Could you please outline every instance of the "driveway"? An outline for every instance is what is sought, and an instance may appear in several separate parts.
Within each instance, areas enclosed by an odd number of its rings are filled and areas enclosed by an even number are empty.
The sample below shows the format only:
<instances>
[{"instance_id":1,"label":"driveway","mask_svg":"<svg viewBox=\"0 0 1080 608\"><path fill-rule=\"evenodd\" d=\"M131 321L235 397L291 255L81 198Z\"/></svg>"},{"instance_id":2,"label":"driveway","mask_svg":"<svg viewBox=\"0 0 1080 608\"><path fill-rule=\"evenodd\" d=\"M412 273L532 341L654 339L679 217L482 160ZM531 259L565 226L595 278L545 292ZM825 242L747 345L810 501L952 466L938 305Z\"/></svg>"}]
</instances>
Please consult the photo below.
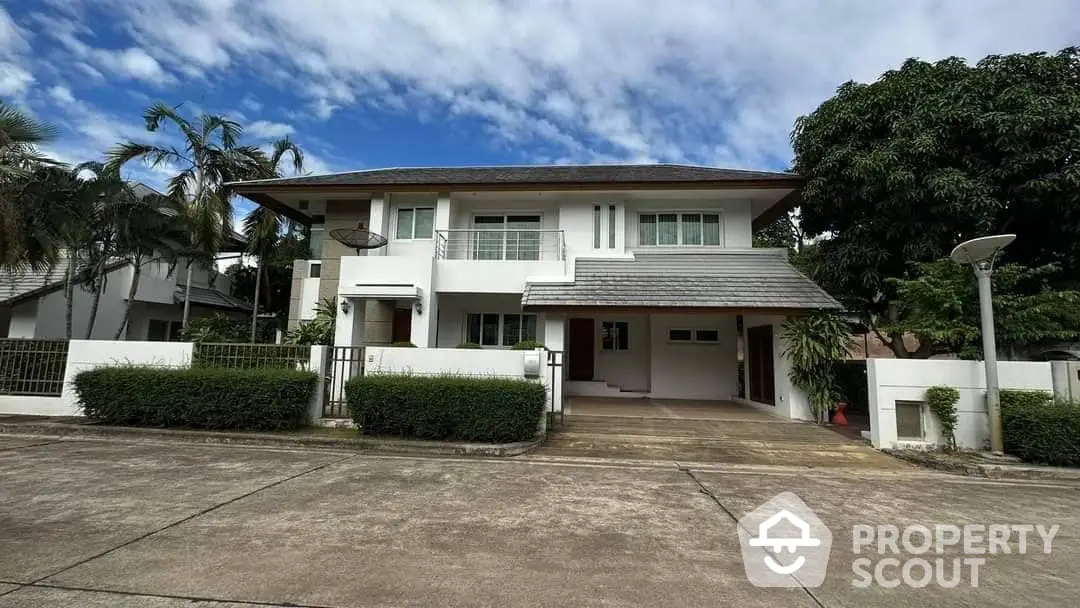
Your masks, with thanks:
<instances>
[{"instance_id":1,"label":"driveway","mask_svg":"<svg viewBox=\"0 0 1080 608\"><path fill-rule=\"evenodd\" d=\"M539 454L563 457L610 458L738 465L765 465L795 467L891 470L910 469L910 465L873 450L865 442L851 439L819 425L789 420L749 406L729 401L710 401L573 397L562 424L553 426Z\"/></svg>"},{"instance_id":2,"label":"driveway","mask_svg":"<svg viewBox=\"0 0 1080 608\"><path fill-rule=\"evenodd\" d=\"M124 442L26 439L0 436L0 608L67 606L137 607L312 606L797 606L1058 606L1071 604L1077 595L1077 488L1068 485L984 482L914 470L895 473L862 471L793 472L765 467L752 470L585 462L538 456L503 460L376 457L353 453ZM1062 526L1050 554L988 556L978 588L858 589L851 586L851 523L1055 523ZM796 491L834 531L835 542L826 585L817 589L757 589L745 579L733 520L781 490Z\"/></svg>"}]
</instances>

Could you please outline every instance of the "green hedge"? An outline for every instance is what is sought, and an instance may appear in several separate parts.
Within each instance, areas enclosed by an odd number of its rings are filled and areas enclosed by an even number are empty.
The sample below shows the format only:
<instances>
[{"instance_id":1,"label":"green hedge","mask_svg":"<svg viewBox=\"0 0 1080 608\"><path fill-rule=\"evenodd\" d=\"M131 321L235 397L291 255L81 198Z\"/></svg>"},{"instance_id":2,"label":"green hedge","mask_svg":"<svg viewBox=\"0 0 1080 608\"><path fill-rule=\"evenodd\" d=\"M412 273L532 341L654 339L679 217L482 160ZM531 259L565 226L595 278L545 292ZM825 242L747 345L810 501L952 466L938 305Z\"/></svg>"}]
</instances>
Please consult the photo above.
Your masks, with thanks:
<instances>
[{"instance_id":1,"label":"green hedge","mask_svg":"<svg viewBox=\"0 0 1080 608\"><path fill-rule=\"evenodd\" d=\"M451 376L419 376L387 374L356 377L346 384L346 396L353 418L366 434L389 435L411 438L501 443L529 440L534 436L545 407L546 395L544 385L524 380Z\"/></svg>"},{"instance_id":2,"label":"green hedge","mask_svg":"<svg viewBox=\"0 0 1080 608\"><path fill-rule=\"evenodd\" d=\"M74 382L84 414L91 419L110 425L245 430L280 430L297 428L306 425L308 403L318 379L312 372L277 369L220 369L216 368L166 369L129 366L99 368L78 374Z\"/></svg>"},{"instance_id":3,"label":"green hedge","mask_svg":"<svg viewBox=\"0 0 1080 608\"><path fill-rule=\"evenodd\" d=\"M1055 402L1051 394L1039 391L1026 391L1004 390L1000 394L1005 451L1029 462L1059 466L1080 466L1080 405L1064 402Z\"/></svg>"}]
</instances>

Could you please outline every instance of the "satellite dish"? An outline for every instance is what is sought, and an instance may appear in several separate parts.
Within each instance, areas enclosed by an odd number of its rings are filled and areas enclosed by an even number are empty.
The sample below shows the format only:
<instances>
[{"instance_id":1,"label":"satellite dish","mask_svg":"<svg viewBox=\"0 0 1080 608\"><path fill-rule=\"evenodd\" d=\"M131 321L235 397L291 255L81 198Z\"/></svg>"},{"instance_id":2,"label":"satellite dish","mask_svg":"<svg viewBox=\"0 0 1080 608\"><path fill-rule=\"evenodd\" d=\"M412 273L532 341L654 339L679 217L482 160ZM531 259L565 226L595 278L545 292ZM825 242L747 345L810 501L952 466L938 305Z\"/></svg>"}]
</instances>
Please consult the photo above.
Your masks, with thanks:
<instances>
[{"instance_id":1,"label":"satellite dish","mask_svg":"<svg viewBox=\"0 0 1080 608\"><path fill-rule=\"evenodd\" d=\"M329 235L335 240L342 244L354 249L359 254L361 250L375 249L387 245L387 238L364 228L363 222L360 222L356 229L340 228L329 231Z\"/></svg>"},{"instance_id":2,"label":"satellite dish","mask_svg":"<svg viewBox=\"0 0 1080 608\"><path fill-rule=\"evenodd\" d=\"M1016 234L1003 234L972 239L957 245L950 254L950 258L958 265L971 264L988 261L992 264L1001 250L1014 241Z\"/></svg>"}]
</instances>

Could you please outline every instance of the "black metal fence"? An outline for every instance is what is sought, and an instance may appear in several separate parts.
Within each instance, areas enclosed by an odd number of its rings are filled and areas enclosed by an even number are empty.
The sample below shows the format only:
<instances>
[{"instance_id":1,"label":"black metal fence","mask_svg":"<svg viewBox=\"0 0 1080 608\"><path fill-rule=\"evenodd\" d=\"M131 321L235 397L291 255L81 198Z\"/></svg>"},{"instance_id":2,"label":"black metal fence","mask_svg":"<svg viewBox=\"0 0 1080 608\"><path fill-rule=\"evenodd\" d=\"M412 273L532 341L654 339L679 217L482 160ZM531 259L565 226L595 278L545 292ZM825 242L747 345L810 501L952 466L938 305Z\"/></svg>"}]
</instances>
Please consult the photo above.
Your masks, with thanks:
<instances>
[{"instance_id":1,"label":"black metal fence","mask_svg":"<svg viewBox=\"0 0 1080 608\"><path fill-rule=\"evenodd\" d=\"M262 368L279 369L309 369L310 365L311 347L304 345L255 344L238 343L195 343L192 358L192 367L209 368L256 369Z\"/></svg>"},{"instance_id":2,"label":"black metal fence","mask_svg":"<svg viewBox=\"0 0 1080 608\"><path fill-rule=\"evenodd\" d=\"M364 374L364 348L360 346L333 346L328 348L327 352L325 393L323 411L323 418L346 418L350 417L346 400L345 385L350 379Z\"/></svg>"},{"instance_id":3,"label":"black metal fence","mask_svg":"<svg viewBox=\"0 0 1080 608\"><path fill-rule=\"evenodd\" d=\"M0 339L0 394L30 396L60 396L63 389L68 352L68 340Z\"/></svg>"}]
</instances>

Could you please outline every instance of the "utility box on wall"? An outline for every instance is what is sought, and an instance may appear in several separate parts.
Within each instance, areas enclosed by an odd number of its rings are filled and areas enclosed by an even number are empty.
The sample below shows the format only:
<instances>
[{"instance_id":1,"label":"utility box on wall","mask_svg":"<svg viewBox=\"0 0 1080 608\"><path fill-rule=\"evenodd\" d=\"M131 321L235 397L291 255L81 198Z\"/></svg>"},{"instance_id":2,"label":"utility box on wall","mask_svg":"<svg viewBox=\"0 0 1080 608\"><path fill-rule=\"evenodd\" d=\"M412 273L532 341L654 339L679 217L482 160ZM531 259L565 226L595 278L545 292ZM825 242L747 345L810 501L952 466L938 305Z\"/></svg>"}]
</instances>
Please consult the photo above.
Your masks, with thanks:
<instances>
[{"instance_id":1,"label":"utility box on wall","mask_svg":"<svg viewBox=\"0 0 1080 608\"><path fill-rule=\"evenodd\" d=\"M528 378L540 377L541 363L541 351L537 350L524 352L524 358L523 363L524 371L524 376Z\"/></svg>"}]
</instances>

